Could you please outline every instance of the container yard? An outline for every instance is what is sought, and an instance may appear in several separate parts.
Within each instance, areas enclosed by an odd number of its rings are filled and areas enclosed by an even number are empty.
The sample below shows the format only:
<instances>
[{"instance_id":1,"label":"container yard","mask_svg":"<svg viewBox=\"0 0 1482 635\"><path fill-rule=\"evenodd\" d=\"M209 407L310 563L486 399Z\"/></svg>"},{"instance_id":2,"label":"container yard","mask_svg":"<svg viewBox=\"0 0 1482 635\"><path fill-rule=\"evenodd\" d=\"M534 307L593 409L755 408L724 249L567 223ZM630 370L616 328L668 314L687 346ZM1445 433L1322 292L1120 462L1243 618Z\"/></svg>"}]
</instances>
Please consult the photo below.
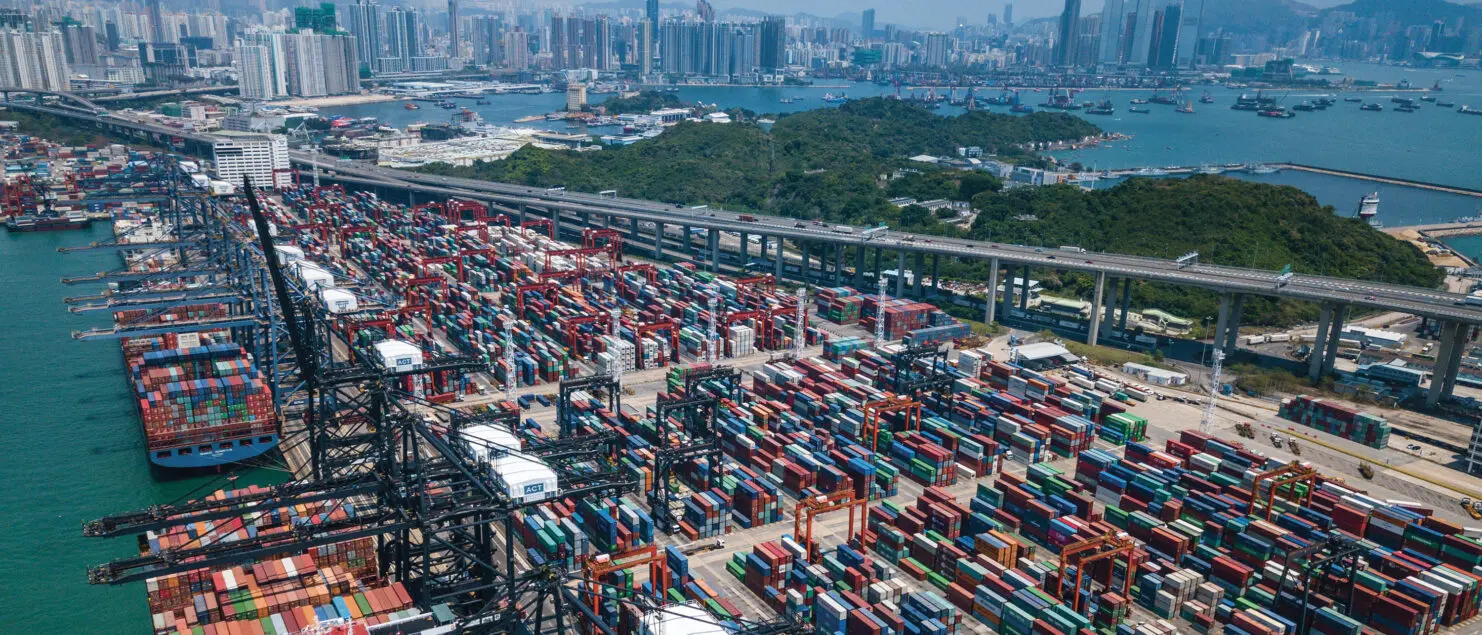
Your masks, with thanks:
<instances>
[{"instance_id":1,"label":"container yard","mask_svg":"<svg viewBox=\"0 0 1482 635\"><path fill-rule=\"evenodd\" d=\"M113 311L153 461L217 455L225 438L237 449L271 447L297 479L277 488L221 487L190 500L88 522L85 535L135 537L125 556L88 571L96 584L142 582L155 633L425 632L804 633L907 635L974 633L1145 635L1218 632L1249 635L1473 633L1482 599L1482 542L1441 492L1415 497L1388 474L1365 482L1331 452L1243 443L1228 421L1200 433L1198 407L1157 402L1153 390L1085 366L1038 372L964 343L968 328L930 305L840 288L794 291L767 277L733 278L679 265L632 260L615 230L585 226L557 241L555 224L464 200L400 205L363 192L301 186L270 194L209 198L207 207L285 314L281 348L264 351L226 300ZM178 251L150 247L180 233L155 209L114 211L126 268L137 274L190 266ZM1299 397L1283 406L1282 417L1336 442L1384 448L1387 423L1321 400ZM116 290L119 295L194 292L200 278L174 276ZM284 374L276 354L291 342L298 371Z\"/></svg>"}]
</instances>

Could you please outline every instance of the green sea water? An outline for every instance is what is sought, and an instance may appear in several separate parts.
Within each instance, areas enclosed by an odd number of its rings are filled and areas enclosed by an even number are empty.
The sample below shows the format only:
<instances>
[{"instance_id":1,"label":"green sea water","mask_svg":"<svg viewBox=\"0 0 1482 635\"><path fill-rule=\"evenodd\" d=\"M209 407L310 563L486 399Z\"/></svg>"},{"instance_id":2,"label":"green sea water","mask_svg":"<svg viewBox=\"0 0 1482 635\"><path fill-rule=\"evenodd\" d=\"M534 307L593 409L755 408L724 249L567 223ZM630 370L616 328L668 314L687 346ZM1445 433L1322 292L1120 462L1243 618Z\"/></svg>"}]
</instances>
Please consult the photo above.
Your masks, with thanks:
<instances>
[{"instance_id":1,"label":"green sea water","mask_svg":"<svg viewBox=\"0 0 1482 635\"><path fill-rule=\"evenodd\" d=\"M0 467L0 611L7 632L50 633L146 633L151 630L143 583L115 586L88 585L87 566L138 554L134 537L83 538L81 521L175 500L196 491L200 495L227 484L210 475L177 476L152 470L143 451L143 440L116 341L83 342L72 339L71 331L107 324L107 313L73 314L63 304L64 297L95 292L99 286L64 286L59 279L117 268L118 257L108 250L61 254L56 249L110 238L108 223L95 223L90 230L15 234L0 232L0 427L6 443ZM277 480L277 472L241 471L238 486Z\"/></svg>"}]
</instances>

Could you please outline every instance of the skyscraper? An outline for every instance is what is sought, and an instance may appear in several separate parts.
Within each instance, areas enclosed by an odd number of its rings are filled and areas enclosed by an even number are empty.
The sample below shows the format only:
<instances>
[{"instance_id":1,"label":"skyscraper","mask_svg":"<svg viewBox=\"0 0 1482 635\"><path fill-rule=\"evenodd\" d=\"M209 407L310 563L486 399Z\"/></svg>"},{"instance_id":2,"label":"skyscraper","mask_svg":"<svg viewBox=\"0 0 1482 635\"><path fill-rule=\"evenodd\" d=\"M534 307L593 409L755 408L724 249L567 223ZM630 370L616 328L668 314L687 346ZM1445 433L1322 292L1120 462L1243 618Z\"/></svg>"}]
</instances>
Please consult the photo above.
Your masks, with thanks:
<instances>
[{"instance_id":1,"label":"skyscraper","mask_svg":"<svg viewBox=\"0 0 1482 635\"><path fill-rule=\"evenodd\" d=\"M459 27L459 9L457 0L448 0L448 14L450 45L449 46L449 56L454 59L461 59L462 55L462 51Z\"/></svg>"},{"instance_id":2,"label":"skyscraper","mask_svg":"<svg viewBox=\"0 0 1482 635\"><path fill-rule=\"evenodd\" d=\"M1194 66L1196 61L1197 43L1200 39L1200 31L1205 0L1184 0L1182 10L1182 16L1178 39L1179 44L1175 56L1175 65L1179 68L1190 68Z\"/></svg>"},{"instance_id":3,"label":"skyscraper","mask_svg":"<svg viewBox=\"0 0 1482 635\"><path fill-rule=\"evenodd\" d=\"M240 95L245 99L254 100L270 100L287 94L287 80L283 47L283 34L267 33L257 33L244 36L241 44L236 47L234 59L238 71Z\"/></svg>"},{"instance_id":4,"label":"skyscraper","mask_svg":"<svg viewBox=\"0 0 1482 635\"><path fill-rule=\"evenodd\" d=\"M659 21L660 9L659 0L647 0L645 16L651 27L651 31L654 38L659 37Z\"/></svg>"},{"instance_id":5,"label":"skyscraper","mask_svg":"<svg viewBox=\"0 0 1482 635\"><path fill-rule=\"evenodd\" d=\"M1054 63L1058 66L1074 66L1077 56L1077 50L1079 27L1079 18L1081 6L1080 0L1066 0L1059 21L1059 32L1055 46Z\"/></svg>"},{"instance_id":6,"label":"skyscraper","mask_svg":"<svg viewBox=\"0 0 1482 635\"><path fill-rule=\"evenodd\" d=\"M555 69L563 69L568 67L566 56L567 47L566 42L566 18L558 16L553 16L548 27L550 36L545 40L552 55L551 66Z\"/></svg>"},{"instance_id":7,"label":"skyscraper","mask_svg":"<svg viewBox=\"0 0 1482 635\"><path fill-rule=\"evenodd\" d=\"M149 0L148 5L148 9L150 24L150 36L152 42L166 42L165 38L166 28L164 22L164 18L161 6L161 0Z\"/></svg>"},{"instance_id":8,"label":"skyscraper","mask_svg":"<svg viewBox=\"0 0 1482 635\"><path fill-rule=\"evenodd\" d=\"M703 22L713 22L715 18L715 14L713 6L706 0L696 0L696 9L699 19Z\"/></svg>"},{"instance_id":9,"label":"skyscraper","mask_svg":"<svg viewBox=\"0 0 1482 635\"><path fill-rule=\"evenodd\" d=\"M384 72L398 72L409 70L411 58L423 55L416 12L396 7L384 15L384 29L386 53L378 69Z\"/></svg>"},{"instance_id":10,"label":"skyscraper","mask_svg":"<svg viewBox=\"0 0 1482 635\"><path fill-rule=\"evenodd\" d=\"M781 16L766 16L761 23L759 66L768 71L774 71L786 66L786 25L785 18Z\"/></svg>"},{"instance_id":11,"label":"skyscraper","mask_svg":"<svg viewBox=\"0 0 1482 635\"><path fill-rule=\"evenodd\" d=\"M500 21L498 17L476 15L469 20L468 39L471 45L471 60L473 64L487 66L497 65L503 63L504 57L501 50L502 42L502 36L500 32Z\"/></svg>"},{"instance_id":12,"label":"skyscraper","mask_svg":"<svg viewBox=\"0 0 1482 635\"><path fill-rule=\"evenodd\" d=\"M642 75L651 75L653 71L654 49L655 31L652 23L646 20L641 24L640 35L638 44L639 54L639 63Z\"/></svg>"},{"instance_id":13,"label":"skyscraper","mask_svg":"<svg viewBox=\"0 0 1482 635\"><path fill-rule=\"evenodd\" d=\"M1003 15L1003 21L1006 25L1011 27L1013 24L1013 3L1007 3L1004 8Z\"/></svg>"},{"instance_id":14,"label":"skyscraper","mask_svg":"<svg viewBox=\"0 0 1482 635\"><path fill-rule=\"evenodd\" d=\"M1154 68L1169 69L1173 67L1179 42L1178 38L1181 27L1181 18L1182 6L1180 2L1176 1L1165 6L1155 17L1154 38L1156 53L1149 53L1149 65Z\"/></svg>"},{"instance_id":15,"label":"skyscraper","mask_svg":"<svg viewBox=\"0 0 1482 635\"><path fill-rule=\"evenodd\" d=\"M107 50L111 52L116 52L120 49L121 43L121 39L117 23L113 21L109 21L105 23L106 46Z\"/></svg>"},{"instance_id":16,"label":"skyscraper","mask_svg":"<svg viewBox=\"0 0 1482 635\"><path fill-rule=\"evenodd\" d=\"M1125 58L1127 64L1134 67L1146 67L1149 63L1149 54L1152 41L1154 19L1155 15L1154 0L1136 0L1135 9L1124 18L1128 21L1127 29L1131 32L1132 36L1128 41L1128 48Z\"/></svg>"},{"instance_id":17,"label":"skyscraper","mask_svg":"<svg viewBox=\"0 0 1482 635\"><path fill-rule=\"evenodd\" d=\"M861 29L861 38L868 39L873 37L875 26L875 9L871 8L864 10L862 14Z\"/></svg>"},{"instance_id":18,"label":"skyscraper","mask_svg":"<svg viewBox=\"0 0 1482 635\"><path fill-rule=\"evenodd\" d=\"M359 0L354 4L348 6L345 21L345 29L356 38L359 59L363 67L379 70L376 62L382 56L381 41L381 17L378 4L373 0Z\"/></svg>"},{"instance_id":19,"label":"skyscraper","mask_svg":"<svg viewBox=\"0 0 1482 635\"><path fill-rule=\"evenodd\" d=\"M608 16L604 14L587 21L587 27L594 32L589 39L595 44L593 52L589 56L595 62L589 66L600 71L613 70L612 61L614 57L612 31Z\"/></svg>"},{"instance_id":20,"label":"skyscraper","mask_svg":"<svg viewBox=\"0 0 1482 635\"><path fill-rule=\"evenodd\" d=\"M1106 0L1101 14L1099 48L1097 55L1097 61L1104 65L1116 65L1121 63L1123 50L1122 37L1124 30L1125 9L1123 0Z\"/></svg>"}]
</instances>

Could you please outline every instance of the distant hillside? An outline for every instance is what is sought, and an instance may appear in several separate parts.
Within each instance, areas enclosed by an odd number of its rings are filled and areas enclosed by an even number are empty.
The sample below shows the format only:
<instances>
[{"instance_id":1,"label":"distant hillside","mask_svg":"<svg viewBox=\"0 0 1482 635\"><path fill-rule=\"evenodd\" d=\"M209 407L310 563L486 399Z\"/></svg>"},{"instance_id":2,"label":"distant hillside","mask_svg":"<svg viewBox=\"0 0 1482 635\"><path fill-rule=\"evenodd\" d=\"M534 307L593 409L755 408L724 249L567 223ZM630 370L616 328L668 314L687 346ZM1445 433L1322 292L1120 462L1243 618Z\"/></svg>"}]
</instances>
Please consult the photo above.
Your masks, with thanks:
<instances>
[{"instance_id":1,"label":"distant hillside","mask_svg":"<svg viewBox=\"0 0 1482 635\"><path fill-rule=\"evenodd\" d=\"M1357 0L1353 2L1328 9L1323 13L1337 11L1350 12L1362 17L1377 17L1385 15L1394 15L1407 24L1428 24L1438 20L1450 21L1459 19L1474 24L1478 21L1482 21L1482 5L1475 4L1467 5L1454 3L1443 0Z\"/></svg>"},{"instance_id":2,"label":"distant hillside","mask_svg":"<svg viewBox=\"0 0 1482 635\"><path fill-rule=\"evenodd\" d=\"M1238 2L1209 2L1205 3L1204 23L1212 27L1220 27L1236 33L1256 33L1283 36L1289 36L1304 30L1308 18L1319 13L1315 7L1291 0L1242 0Z\"/></svg>"}]
</instances>

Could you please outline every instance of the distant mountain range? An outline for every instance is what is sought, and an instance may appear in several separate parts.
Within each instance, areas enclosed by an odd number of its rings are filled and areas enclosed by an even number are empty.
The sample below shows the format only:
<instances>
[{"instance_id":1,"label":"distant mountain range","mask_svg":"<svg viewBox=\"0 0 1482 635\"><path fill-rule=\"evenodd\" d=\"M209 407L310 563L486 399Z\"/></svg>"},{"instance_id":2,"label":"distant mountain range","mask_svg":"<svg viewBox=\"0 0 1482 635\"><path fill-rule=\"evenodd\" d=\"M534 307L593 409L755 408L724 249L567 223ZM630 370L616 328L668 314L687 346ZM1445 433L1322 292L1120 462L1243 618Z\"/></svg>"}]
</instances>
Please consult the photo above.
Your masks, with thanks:
<instances>
[{"instance_id":1,"label":"distant mountain range","mask_svg":"<svg viewBox=\"0 0 1482 635\"><path fill-rule=\"evenodd\" d=\"M1271 34L1299 32L1306 27L1307 20L1320 12L1317 8L1294 0L1243 0L1239 2L1206 2L1203 19L1205 24L1238 33L1266 33Z\"/></svg>"},{"instance_id":2,"label":"distant mountain range","mask_svg":"<svg viewBox=\"0 0 1482 635\"><path fill-rule=\"evenodd\" d=\"M1411 24L1426 24L1439 20L1461 19L1470 22L1482 20L1482 3L1461 4L1440 0L1356 0L1352 2L1327 9L1324 13L1337 11L1350 12L1362 17L1379 17L1385 15L1396 15L1404 22Z\"/></svg>"}]
</instances>

